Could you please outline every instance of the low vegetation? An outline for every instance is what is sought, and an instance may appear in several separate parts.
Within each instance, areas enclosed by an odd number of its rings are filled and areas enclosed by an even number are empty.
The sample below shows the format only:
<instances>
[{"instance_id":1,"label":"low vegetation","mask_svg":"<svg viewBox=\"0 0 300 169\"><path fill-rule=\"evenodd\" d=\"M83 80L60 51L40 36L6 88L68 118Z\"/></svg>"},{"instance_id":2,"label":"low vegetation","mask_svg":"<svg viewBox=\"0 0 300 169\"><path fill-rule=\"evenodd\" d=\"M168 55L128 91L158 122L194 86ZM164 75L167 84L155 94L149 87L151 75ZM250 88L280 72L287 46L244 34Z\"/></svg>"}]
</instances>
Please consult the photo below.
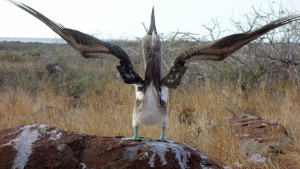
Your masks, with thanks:
<instances>
[{"instance_id":1,"label":"low vegetation","mask_svg":"<svg viewBox=\"0 0 300 169\"><path fill-rule=\"evenodd\" d=\"M81 57L68 47L64 45L55 45L51 50L35 47L18 51L5 47L7 42L2 43L0 73L1 88L0 113L0 128L9 128L27 124L40 123L52 125L67 130L104 136L130 136L134 133L131 124L131 115L134 102L134 88L123 83L114 66L118 63L113 60L88 60ZM175 90L171 90L168 104L169 116L169 126L167 134L168 138L181 143L185 143L198 148L209 154L212 158L227 165L231 165L237 161L241 163L246 162L245 152L238 146L236 138L232 133L229 121L233 114L237 115L247 113L258 115L266 119L272 119L278 121L291 131L295 139L295 146L300 147L299 119L300 86L287 80L270 82L264 81L251 85L239 82L240 78L220 78L230 76L230 70L216 75L221 77L215 78L192 75L200 71L193 67L179 88ZM143 137L158 138L161 132L159 126L142 126L140 132ZM51 74L45 68L48 62L56 61L63 67L64 71ZM300 162L300 154L292 152L285 155L285 158ZM182 121L184 110L190 110L191 122ZM224 70L228 70L227 61L221 63L209 63L215 69L221 69L218 65L224 65ZM138 47L128 46L131 50L131 56L138 57L138 52L134 51ZM25 54L32 51L40 59L35 59ZM275 161L260 167L265 168L277 165ZM19 59L9 59L4 56L16 55ZM138 71L143 72L142 66L138 66ZM48 57L48 53L53 53L53 57Z\"/></svg>"},{"instance_id":2,"label":"low vegetation","mask_svg":"<svg viewBox=\"0 0 300 169\"><path fill-rule=\"evenodd\" d=\"M247 160L246 154L238 144L229 122L233 115L238 115L246 113L260 116L265 119L276 120L287 128L294 137L295 150L279 156L281 160L269 161L258 166L255 168L300 168L300 154L298 150L300 146L300 123L299 119L300 107L299 63L300 59L299 40L299 23L295 23L284 28L278 36L273 32L243 48L224 61L218 62L204 62L191 64L189 69L178 89L170 91L168 106L169 118L168 139L193 146L207 153L211 157L227 166L232 166L237 162L246 164ZM115 68L118 63L115 59L95 60L85 59L65 44L51 44L8 42L0 42L0 128L9 128L27 124L39 123L56 126L63 129L104 136L130 136L134 133L131 124L131 115L135 97L133 86L123 84ZM219 26L215 21L213 27L205 27L210 33L211 39L198 39L187 33L176 33L168 35L162 35L164 43L163 50L163 70L167 72L179 50L187 46L203 43L215 38L213 32ZM126 50L131 57L137 71L142 74L144 70L140 43L139 40L131 42L117 41L113 42ZM158 138L162 129L157 126L141 126L140 133L143 137ZM255 11L254 15L246 15L247 21L252 17L253 22L247 22L253 29L255 21L271 16L264 13L260 16L259 11ZM48 63L57 63L63 68L63 72L51 73L44 69ZM240 23L234 23L239 31L244 31L245 26ZM282 161L288 161L296 166L280 165Z\"/></svg>"}]
</instances>

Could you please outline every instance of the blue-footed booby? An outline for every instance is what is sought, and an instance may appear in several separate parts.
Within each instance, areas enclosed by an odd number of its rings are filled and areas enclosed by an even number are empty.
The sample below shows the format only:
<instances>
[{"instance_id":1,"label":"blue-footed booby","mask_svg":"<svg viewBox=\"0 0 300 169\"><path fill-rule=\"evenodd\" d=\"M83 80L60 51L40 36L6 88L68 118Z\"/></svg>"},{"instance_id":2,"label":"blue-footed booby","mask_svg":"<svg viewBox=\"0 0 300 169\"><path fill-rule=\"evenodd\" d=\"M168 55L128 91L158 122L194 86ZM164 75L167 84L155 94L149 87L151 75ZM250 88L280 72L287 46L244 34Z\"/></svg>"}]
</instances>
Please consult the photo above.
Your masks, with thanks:
<instances>
[{"instance_id":1,"label":"blue-footed booby","mask_svg":"<svg viewBox=\"0 0 300 169\"><path fill-rule=\"evenodd\" d=\"M166 105L168 96L168 89L174 89L179 85L182 78L187 69L187 63L194 61L205 60L209 60L218 61L223 60L242 47L262 35L276 28L300 19L300 15L292 15L281 18L261 27L257 29L242 33L234 34L230 35L203 45L192 46L182 50L176 58L171 68L167 74L163 76L161 68L161 41L156 28L154 13L154 7L152 11L150 26L145 37L142 39L143 47L143 55L145 59L146 72L143 78L137 74L126 52L120 47L111 43L103 41L94 37L76 30L67 28L49 19L45 16L34 9L22 3L12 0L6 0L24 10L38 19L45 24L65 40L68 44L79 52L84 58L103 58L102 52L108 54L119 59L119 65L116 67L120 74L123 80L127 84L132 84L135 88L136 100L133 110L132 121L132 125L134 129L134 136L126 139L139 140L141 139L138 134L138 127L141 125L159 125L163 128L159 140L163 141L167 141L165 134L166 127L168 126L168 114Z\"/></svg>"}]
</instances>

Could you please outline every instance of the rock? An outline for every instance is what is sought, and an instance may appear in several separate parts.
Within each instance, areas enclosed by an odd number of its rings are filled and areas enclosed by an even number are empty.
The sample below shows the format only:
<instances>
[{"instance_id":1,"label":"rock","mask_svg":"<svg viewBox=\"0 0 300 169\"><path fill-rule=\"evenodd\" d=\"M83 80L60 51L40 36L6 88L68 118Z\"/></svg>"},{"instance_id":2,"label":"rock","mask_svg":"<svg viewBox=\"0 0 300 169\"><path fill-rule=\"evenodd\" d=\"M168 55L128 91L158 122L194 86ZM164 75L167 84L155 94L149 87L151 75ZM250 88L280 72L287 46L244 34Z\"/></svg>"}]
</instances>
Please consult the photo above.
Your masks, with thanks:
<instances>
[{"instance_id":1,"label":"rock","mask_svg":"<svg viewBox=\"0 0 300 169\"><path fill-rule=\"evenodd\" d=\"M239 116L234 116L231 120L231 125L234 129L236 137L237 136L240 145L246 152L246 156L250 157L256 154L284 153L291 150L295 147L293 143L293 138L291 134L284 126L273 120L266 120L256 116L248 114L244 114Z\"/></svg>"},{"instance_id":2,"label":"rock","mask_svg":"<svg viewBox=\"0 0 300 169\"><path fill-rule=\"evenodd\" d=\"M186 145L175 143L168 143L147 139L143 141L125 141L120 138L114 137L100 137L92 135L87 135L74 132L60 130L58 128L41 124L34 125L29 125L8 129L0 129L0 168L17 168L21 169L40 168L62 168L66 169L83 168L81 169L92 168L126 168L130 169L141 168L216 168L223 168L212 160L204 153Z\"/></svg>"},{"instance_id":3,"label":"rock","mask_svg":"<svg viewBox=\"0 0 300 169\"><path fill-rule=\"evenodd\" d=\"M46 66L46 70L51 74L58 73L58 72L62 72L63 70L63 68L57 63L48 63Z\"/></svg>"}]
</instances>

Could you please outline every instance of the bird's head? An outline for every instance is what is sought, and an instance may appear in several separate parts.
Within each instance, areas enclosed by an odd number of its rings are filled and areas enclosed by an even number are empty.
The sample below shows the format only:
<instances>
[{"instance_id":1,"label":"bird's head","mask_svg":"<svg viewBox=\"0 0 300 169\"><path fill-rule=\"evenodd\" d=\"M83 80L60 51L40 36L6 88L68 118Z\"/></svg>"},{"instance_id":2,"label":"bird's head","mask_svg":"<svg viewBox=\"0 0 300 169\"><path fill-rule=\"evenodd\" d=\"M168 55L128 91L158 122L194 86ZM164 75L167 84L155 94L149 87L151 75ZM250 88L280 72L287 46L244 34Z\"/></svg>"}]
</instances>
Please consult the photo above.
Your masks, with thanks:
<instances>
[{"instance_id":1,"label":"bird's head","mask_svg":"<svg viewBox=\"0 0 300 169\"><path fill-rule=\"evenodd\" d=\"M142 42L143 44L144 56L146 60L146 61L150 59L151 58L160 56L161 52L161 42L157 32L155 21L154 8L153 6L152 11L150 25L150 26L145 37L143 38Z\"/></svg>"}]
</instances>

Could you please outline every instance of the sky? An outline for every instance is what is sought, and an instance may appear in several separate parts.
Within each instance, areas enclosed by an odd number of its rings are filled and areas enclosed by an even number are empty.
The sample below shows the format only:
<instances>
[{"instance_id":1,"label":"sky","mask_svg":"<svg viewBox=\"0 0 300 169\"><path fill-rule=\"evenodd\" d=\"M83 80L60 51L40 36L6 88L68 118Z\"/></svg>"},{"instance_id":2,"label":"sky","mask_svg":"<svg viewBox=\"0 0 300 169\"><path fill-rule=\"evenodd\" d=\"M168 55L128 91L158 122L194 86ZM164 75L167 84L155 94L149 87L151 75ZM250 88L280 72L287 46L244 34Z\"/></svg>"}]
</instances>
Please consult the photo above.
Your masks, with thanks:
<instances>
[{"instance_id":1,"label":"sky","mask_svg":"<svg viewBox=\"0 0 300 169\"><path fill-rule=\"evenodd\" d=\"M142 37L146 34L142 24L144 22L147 28L149 25L151 12L153 5L155 9L156 24L158 32L166 35L175 31L196 33L202 36L209 34L202 25L207 25L212 23L211 19L217 19L223 30L231 29L232 25L231 19L238 21L243 21L243 15L253 11L252 7L259 8L266 12L271 11L270 7L276 8L281 5L292 13L300 13L300 0L206 0L135 0L87 0L83 1L69 0L19 0L23 3L33 8L43 14L50 19L61 24L65 27L75 29L103 39L135 39L135 37ZM0 0L0 37L20 37L43 38L60 38L55 33L41 22L29 14L17 7L4 0Z\"/></svg>"}]
</instances>

